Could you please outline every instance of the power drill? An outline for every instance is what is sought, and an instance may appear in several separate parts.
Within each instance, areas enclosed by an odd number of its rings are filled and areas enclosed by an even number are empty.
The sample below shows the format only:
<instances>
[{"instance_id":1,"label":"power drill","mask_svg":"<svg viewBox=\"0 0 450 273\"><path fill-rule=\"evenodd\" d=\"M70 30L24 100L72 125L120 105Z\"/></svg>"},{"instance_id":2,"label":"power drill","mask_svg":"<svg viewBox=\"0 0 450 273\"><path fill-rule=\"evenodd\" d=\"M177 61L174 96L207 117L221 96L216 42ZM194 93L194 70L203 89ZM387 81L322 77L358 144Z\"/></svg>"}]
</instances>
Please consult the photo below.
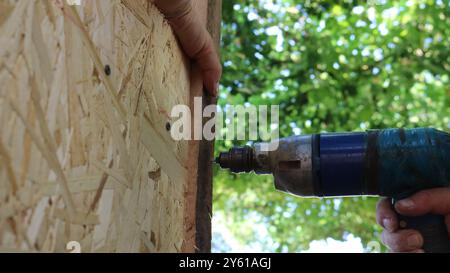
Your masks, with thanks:
<instances>
[{"instance_id":1,"label":"power drill","mask_svg":"<svg viewBox=\"0 0 450 273\"><path fill-rule=\"evenodd\" d=\"M232 148L229 152L221 153L216 159L216 163L234 173L249 172L253 171L257 174L273 174L275 188L283 192L303 197L332 197L369 195L391 197L393 203L424 189L440 187L450 187L450 135L445 132L429 128L417 128L415 129L388 129L354 133L332 133L294 136L276 140L276 149L272 151L267 148L269 143L257 143L251 146ZM418 230L424 238L424 252L450 253L450 236L447 230L444 216L430 214L417 217L409 217L398 215L401 228Z\"/></svg>"}]
</instances>

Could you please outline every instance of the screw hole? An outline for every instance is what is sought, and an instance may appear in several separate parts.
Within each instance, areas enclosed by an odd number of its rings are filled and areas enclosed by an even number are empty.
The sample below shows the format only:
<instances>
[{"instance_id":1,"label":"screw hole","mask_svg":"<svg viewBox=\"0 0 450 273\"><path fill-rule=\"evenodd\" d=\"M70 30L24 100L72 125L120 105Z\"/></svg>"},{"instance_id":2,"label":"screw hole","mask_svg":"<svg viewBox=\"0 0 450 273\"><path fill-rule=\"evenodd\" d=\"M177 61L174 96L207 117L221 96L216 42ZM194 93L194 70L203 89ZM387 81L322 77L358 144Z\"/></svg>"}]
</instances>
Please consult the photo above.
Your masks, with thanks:
<instances>
[{"instance_id":1,"label":"screw hole","mask_svg":"<svg viewBox=\"0 0 450 273\"><path fill-rule=\"evenodd\" d=\"M106 65L104 69L105 74L108 76L112 75L111 74L111 67L108 65Z\"/></svg>"},{"instance_id":2,"label":"screw hole","mask_svg":"<svg viewBox=\"0 0 450 273\"><path fill-rule=\"evenodd\" d=\"M166 124L166 130L169 131L171 130L171 125L168 121Z\"/></svg>"}]
</instances>

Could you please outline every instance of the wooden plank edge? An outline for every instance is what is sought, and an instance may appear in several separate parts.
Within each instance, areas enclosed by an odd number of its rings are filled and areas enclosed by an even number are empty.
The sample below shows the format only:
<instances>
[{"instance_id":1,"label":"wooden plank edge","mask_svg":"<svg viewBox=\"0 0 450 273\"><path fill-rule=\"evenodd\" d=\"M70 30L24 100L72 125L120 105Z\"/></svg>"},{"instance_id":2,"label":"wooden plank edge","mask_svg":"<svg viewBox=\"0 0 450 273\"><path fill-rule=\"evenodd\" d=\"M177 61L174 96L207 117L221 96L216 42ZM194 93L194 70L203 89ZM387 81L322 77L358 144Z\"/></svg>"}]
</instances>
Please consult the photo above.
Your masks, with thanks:
<instances>
[{"instance_id":1,"label":"wooden plank edge","mask_svg":"<svg viewBox=\"0 0 450 273\"><path fill-rule=\"evenodd\" d=\"M201 140L199 144L198 168L197 183L196 218L196 253L207 253L211 252L212 234L212 227L211 223L212 219L213 178L213 173L214 141ZM217 52L220 52L220 33L222 13L222 0L208 0L208 8L207 27L216 46ZM210 97L204 90L203 101L203 106L204 108L210 105L217 105L217 98ZM207 123L211 118L203 118L203 125Z\"/></svg>"}]
</instances>

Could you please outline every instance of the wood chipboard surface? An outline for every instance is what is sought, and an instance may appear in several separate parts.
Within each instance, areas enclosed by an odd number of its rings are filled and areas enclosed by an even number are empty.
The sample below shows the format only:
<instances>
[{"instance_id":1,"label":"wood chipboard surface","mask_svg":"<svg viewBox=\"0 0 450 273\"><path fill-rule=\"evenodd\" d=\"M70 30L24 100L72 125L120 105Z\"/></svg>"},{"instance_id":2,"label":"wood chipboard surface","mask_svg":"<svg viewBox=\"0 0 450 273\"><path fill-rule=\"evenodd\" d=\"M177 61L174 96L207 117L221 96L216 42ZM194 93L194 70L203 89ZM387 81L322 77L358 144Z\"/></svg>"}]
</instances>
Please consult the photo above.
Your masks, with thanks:
<instances>
[{"instance_id":1,"label":"wood chipboard surface","mask_svg":"<svg viewBox=\"0 0 450 273\"><path fill-rule=\"evenodd\" d=\"M81 6L59 6L66 1L41 0L0 0L0 147L0 252L13 251L66 252L67 243L74 240L80 243L82 252L190 252L195 250L195 223L196 161L198 146L196 142L174 141L166 128L173 121L170 116L171 107L180 104L190 105L193 95L201 93L201 80L184 56L169 26L152 3L145 0L97 0L83 1ZM196 4L201 12L206 14L205 4L198 0Z\"/></svg>"}]
</instances>

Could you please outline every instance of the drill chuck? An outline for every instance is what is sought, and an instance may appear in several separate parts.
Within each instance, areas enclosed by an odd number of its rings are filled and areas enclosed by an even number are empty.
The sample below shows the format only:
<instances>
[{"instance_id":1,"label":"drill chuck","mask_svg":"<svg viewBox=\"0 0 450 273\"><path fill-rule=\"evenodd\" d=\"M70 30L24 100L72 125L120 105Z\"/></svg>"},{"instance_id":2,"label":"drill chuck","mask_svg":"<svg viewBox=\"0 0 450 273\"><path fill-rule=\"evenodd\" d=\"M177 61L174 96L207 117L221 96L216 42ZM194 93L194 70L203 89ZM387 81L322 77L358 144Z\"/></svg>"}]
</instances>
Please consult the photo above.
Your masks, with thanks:
<instances>
[{"instance_id":1,"label":"drill chuck","mask_svg":"<svg viewBox=\"0 0 450 273\"><path fill-rule=\"evenodd\" d=\"M257 143L252 146L230 148L229 152L221 153L215 162L223 168L228 169L235 173L250 172L254 172L258 174L272 174L275 178L274 182L276 189L296 195L303 196L315 196L315 189L313 175L313 144L314 135L307 135L303 136L297 136L276 140L277 144ZM264 147L279 147L275 150L268 150Z\"/></svg>"},{"instance_id":2,"label":"drill chuck","mask_svg":"<svg viewBox=\"0 0 450 273\"><path fill-rule=\"evenodd\" d=\"M254 155L253 148L249 146L239 147L231 148L229 152L222 152L215 160L215 162L225 169L229 169L231 172L235 173L250 172L255 170L256 166L256 162L254 159Z\"/></svg>"}]
</instances>

